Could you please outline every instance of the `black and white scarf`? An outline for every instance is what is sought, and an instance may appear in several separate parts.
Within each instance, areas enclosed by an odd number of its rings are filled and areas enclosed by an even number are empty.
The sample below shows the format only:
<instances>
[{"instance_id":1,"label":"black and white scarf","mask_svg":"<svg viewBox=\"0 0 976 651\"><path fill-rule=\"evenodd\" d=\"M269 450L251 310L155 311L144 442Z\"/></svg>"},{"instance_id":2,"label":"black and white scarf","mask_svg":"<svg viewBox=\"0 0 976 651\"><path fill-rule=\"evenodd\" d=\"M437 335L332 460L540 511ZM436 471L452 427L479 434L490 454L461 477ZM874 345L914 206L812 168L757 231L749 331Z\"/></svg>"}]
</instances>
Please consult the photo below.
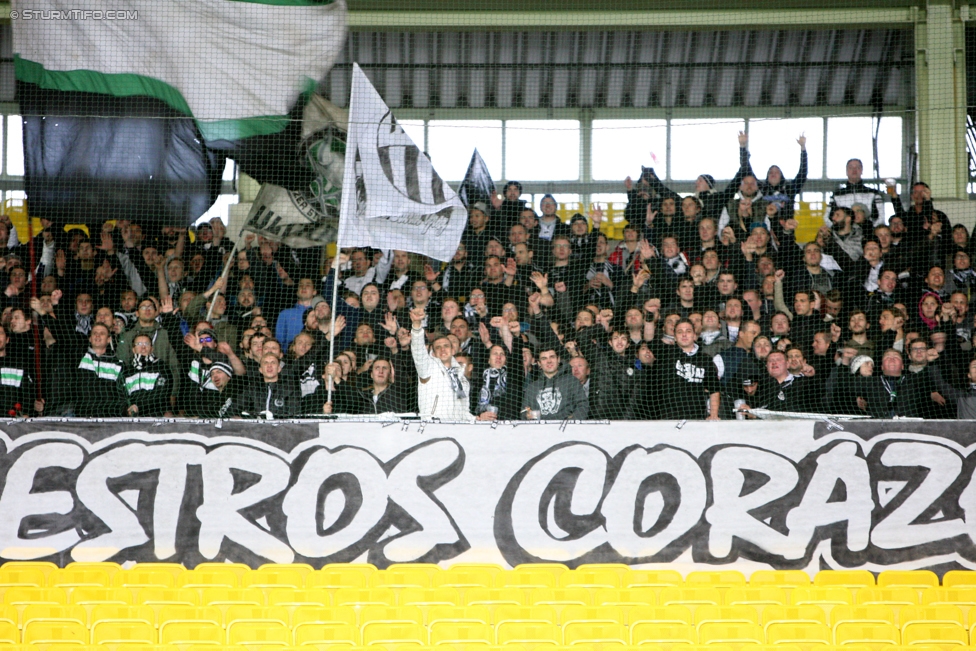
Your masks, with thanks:
<instances>
[{"instance_id":1,"label":"black and white scarf","mask_svg":"<svg viewBox=\"0 0 976 651\"><path fill-rule=\"evenodd\" d=\"M462 370L460 366L453 366L446 371L457 399L462 400L466 400L468 396L464 388L461 378Z\"/></svg>"},{"instance_id":2,"label":"black and white scarf","mask_svg":"<svg viewBox=\"0 0 976 651\"><path fill-rule=\"evenodd\" d=\"M487 410L487 407L493 403L493 401L501 397L505 394L507 385L507 371L505 367L499 369L491 368L484 369L483 378L483 384L479 394L478 412L481 413Z\"/></svg>"},{"instance_id":3,"label":"black and white scarf","mask_svg":"<svg viewBox=\"0 0 976 651\"><path fill-rule=\"evenodd\" d=\"M132 362L133 368L140 371L150 364L154 364L157 360L156 356L152 352L150 355L134 354Z\"/></svg>"},{"instance_id":4,"label":"black and white scarf","mask_svg":"<svg viewBox=\"0 0 976 651\"><path fill-rule=\"evenodd\" d=\"M94 314L82 315L76 312L76 324L75 331L86 336L90 334L91 329L94 322Z\"/></svg>"}]
</instances>

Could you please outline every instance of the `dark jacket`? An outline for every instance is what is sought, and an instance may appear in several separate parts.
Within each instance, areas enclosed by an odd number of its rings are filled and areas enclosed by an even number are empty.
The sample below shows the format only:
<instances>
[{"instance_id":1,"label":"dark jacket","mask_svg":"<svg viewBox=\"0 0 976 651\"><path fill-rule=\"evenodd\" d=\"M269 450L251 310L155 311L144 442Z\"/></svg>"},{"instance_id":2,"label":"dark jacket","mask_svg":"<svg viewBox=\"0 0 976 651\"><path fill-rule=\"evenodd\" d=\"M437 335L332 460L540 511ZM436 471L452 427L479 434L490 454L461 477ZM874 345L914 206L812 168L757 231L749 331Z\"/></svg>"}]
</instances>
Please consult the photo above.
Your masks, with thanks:
<instances>
[{"instance_id":1,"label":"dark jacket","mask_svg":"<svg viewBox=\"0 0 976 651\"><path fill-rule=\"evenodd\" d=\"M589 402L581 384L571 373L568 364L562 363L556 373L551 379L543 375L538 379L528 383L525 387L524 402L531 410L540 412L542 420L587 419L589 412Z\"/></svg>"},{"instance_id":2,"label":"dark jacket","mask_svg":"<svg viewBox=\"0 0 976 651\"><path fill-rule=\"evenodd\" d=\"M274 418L292 418L300 415L301 407L301 396L298 388L294 383L280 380L273 383L263 382L259 384L252 384L245 388L234 401L235 414L253 418L264 418L263 413L270 411Z\"/></svg>"}]
</instances>

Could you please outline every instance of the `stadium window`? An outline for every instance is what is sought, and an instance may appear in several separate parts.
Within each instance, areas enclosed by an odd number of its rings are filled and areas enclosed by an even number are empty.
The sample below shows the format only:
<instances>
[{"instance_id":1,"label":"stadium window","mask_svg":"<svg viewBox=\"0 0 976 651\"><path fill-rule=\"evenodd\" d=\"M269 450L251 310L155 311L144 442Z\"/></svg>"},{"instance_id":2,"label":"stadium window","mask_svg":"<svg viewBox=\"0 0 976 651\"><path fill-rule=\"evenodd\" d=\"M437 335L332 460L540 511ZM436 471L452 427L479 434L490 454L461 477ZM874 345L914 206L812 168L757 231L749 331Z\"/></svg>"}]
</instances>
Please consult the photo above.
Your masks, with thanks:
<instances>
[{"instance_id":1,"label":"stadium window","mask_svg":"<svg viewBox=\"0 0 976 651\"><path fill-rule=\"evenodd\" d=\"M508 120L506 124L506 178L524 181L552 181L575 180L579 179L580 147L580 126L578 120Z\"/></svg>"},{"instance_id":2,"label":"stadium window","mask_svg":"<svg viewBox=\"0 0 976 651\"><path fill-rule=\"evenodd\" d=\"M594 120L592 124L592 178L602 180L621 180L630 175L635 181L640 176L641 166L653 167L660 179L667 178L667 120Z\"/></svg>"},{"instance_id":3,"label":"stadium window","mask_svg":"<svg viewBox=\"0 0 976 651\"><path fill-rule=\"evenodd\" d=\"M22 119L20 115L9 115L6 119L6 152L4 171L5 176L24 176L24 156L23 152Z\"/></svg>"},{"instance_id":4,"label":"stadium window","mask_svg":"<svg viewBox=\"0 0 976 651\"><path fill-rule=\"evenodd\" d=\"M459 181L463 179L467 170L473 152L476 147L493 177L501 178L501 128L502 124L500 120L431 120L428 124L428 149L433 165L442 178L449 181Z\"/></svg>"},{"instance_id":5,"label":"stadium window","mask_svg":"<svg viewBox=\"0 0 976 651\"><path fill-rule=\"evenodd\" d=\"M214 217L218 217L223 221L225 225L229 223L229 214L230 206L239 203L239 196L236 194L221 194L207 212L202 215L195 223L198 224L208 221Z\"/></svg>"},{"instance_id":6,"label":"stadium window","mask_svg":"<svg viewBox=\"0 0 976 651\"><path fill-rule=\"evenodd\" d=\"M799 169L799 145L795 142L802 132L806 137L806 146L808 158L808 179L820 179L823 175L823 118L812 118L780 119L749 119L749 147L753 169L758 178L763 179L771 165L778 165L786 178L791 179L795 177Z\"/></svg>"},{"instance_id":7,"label":"stadium window","mask_svg":"<svg viewBox=\"0 0 976 651\"><path fill-rule=\"evenodd\" d=\"M744 120L731 118L729 119L671 120L671 178L681 180L693 180L702 174L710 174L717 179L732 179L739 167L739 152L737 134L744 129Z\"/></svg>"},{"instance_id":8,"label":"stadium window","mask_svg":"<svg viewBox=\"0 0 976 651\"><path fill-rule=\"evenodd\" d=\"M869 117L845 117L841 118L829 118L827 124L827 174L829 178L846 179L846 162L852 158L860 158L864 165L863 178L868 179L874 178L872 136L873 120ZM898 117L887 117L881 119L878 138L879 171L882 178L902 176L902 119Z\"/></svg>"},{"instance_id":9,"label":"stadium window","mask_svg":"<svg viewBox=\"0 0 976 651\"><path fill-rule=\"evenodd\" d=\"M237 180L237 167L235 161L229 157L225 162L225 167L222 174L222 180L232 182Z\"/></svg>"}]
</instances>

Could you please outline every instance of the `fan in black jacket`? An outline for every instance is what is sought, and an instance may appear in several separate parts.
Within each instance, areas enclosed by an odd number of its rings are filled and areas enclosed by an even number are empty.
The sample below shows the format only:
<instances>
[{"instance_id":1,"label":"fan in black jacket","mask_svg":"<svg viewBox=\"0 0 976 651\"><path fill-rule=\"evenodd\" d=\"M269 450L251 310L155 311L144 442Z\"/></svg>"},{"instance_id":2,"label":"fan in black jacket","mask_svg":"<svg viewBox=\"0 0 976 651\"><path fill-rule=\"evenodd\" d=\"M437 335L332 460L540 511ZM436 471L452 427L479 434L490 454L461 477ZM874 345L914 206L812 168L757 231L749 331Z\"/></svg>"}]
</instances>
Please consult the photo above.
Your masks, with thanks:
<instances>
[{"instance_id":1,"label":"fan in black jacket","mask_svg":"<svg viewBox=\"0 0 976 651\"><path fill-rule=\"evenodd\" d=\"M260 367L263 382L251 384L234 399L233 409L235 415L253 418L290 418L298 416L301 410L301 396L297 384L279 378L281 367L280 359L275 354L267 353L262 356Z\"/></svg>"},{"instance_id":2,"label":"fan in black jacket","mask_svg":"<svg viewBox=\"0 0 976 651\"><path fill-rule=\"evenodd\" d=\"M133 341L133 358L124 364L119 380L127 405L126 411L128 415L142 417L160 417L172 414L173 410L170 401L172 374L167 364L161 362L153 355L152 338L149 334L140 334Z\"/></svg>"}]
</instances>

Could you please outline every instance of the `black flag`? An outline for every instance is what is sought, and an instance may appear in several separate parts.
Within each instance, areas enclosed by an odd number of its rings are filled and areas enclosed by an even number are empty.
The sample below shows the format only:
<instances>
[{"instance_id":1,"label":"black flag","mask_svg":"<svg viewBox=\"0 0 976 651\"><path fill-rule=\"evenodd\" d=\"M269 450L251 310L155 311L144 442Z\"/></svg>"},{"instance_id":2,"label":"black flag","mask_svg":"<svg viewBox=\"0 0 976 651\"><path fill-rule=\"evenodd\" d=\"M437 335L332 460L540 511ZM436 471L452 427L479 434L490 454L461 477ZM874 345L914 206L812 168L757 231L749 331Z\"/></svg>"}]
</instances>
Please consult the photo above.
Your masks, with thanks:
<instances>
[{"instance_id":1,"label":"black flag","mask_svg":"<svg viewBox=\"0 0 976 651\"><path fill-rule=\"evenodd\" d=\"M494 184L490 173L479 153L475 148L465 176L458 190L458 195L466 207L480 201L491 206L491 198L495 192Z\"/></svg>"}]
</instances>

